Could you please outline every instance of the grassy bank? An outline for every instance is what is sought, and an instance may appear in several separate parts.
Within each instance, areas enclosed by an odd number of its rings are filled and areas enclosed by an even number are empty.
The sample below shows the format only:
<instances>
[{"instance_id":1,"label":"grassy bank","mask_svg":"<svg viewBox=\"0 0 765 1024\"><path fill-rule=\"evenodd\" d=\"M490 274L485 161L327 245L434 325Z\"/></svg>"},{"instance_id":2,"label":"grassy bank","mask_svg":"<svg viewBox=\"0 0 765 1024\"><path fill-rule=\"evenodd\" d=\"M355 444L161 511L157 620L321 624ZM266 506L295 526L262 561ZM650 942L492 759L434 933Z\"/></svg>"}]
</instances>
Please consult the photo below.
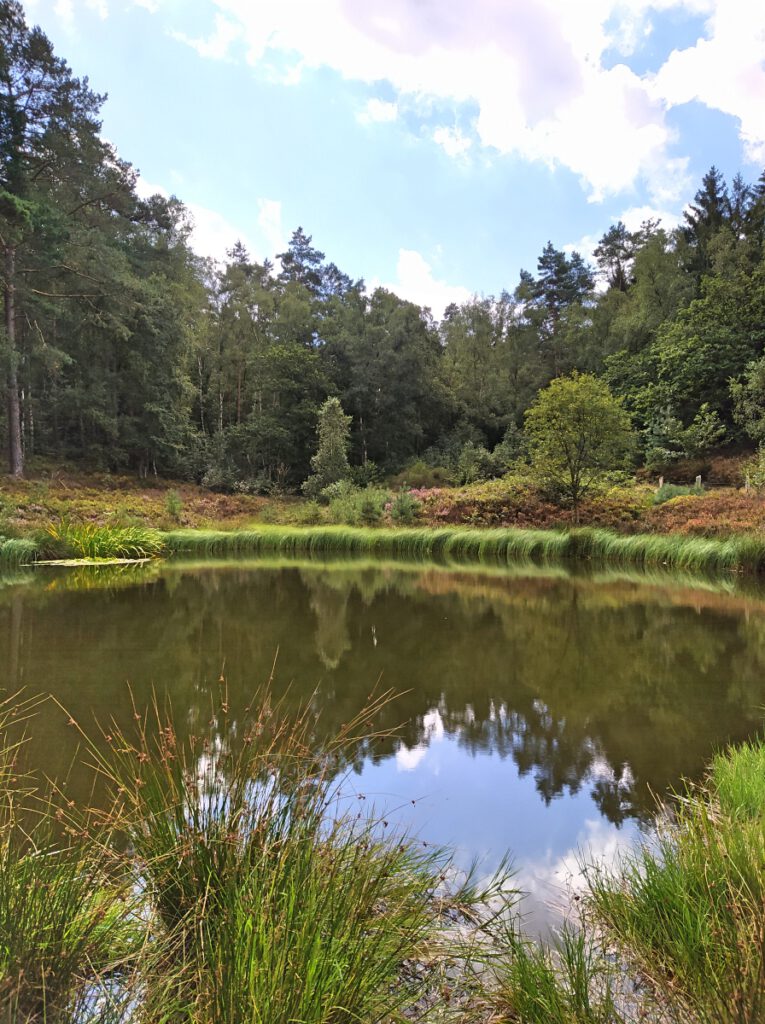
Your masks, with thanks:
<instances>
[{"instance_id":1,"label":"grassy bank","mask_svg":"<svg viewBox=\"0 0 765 1024\"><path fill-rule=\"evenodd\" d=\"M380 558L395 560L500 566L530 562L550 564L579 560L625 567L654 568L659 567L703 573L733 571L756 574L765 571L765 535L746 534L722 539L674 535L639 534L625 535L594 527L565 530L499 529L474 529L463 527L372 528L333 526L298 527L260 526L244 530L181 530L164 532L140 528L97 527L90 524L52 526L36 539L0 539L0 567L12 567L47 558L154 558L158 557L225 558L254 556Z\"/></svg>"},{"instance_id":2,"label":"grassy bank","mask_svg":"<svg viewBox=\"0 0 765 1024\"><path fill-rule=\"evenodd\" d=\"M731 570L757 573L765 569L765 539L747 535L723 539L641 534L624 536L607 530L583 528L564 531L523 530L519 529L419 528L384 529L337 527L290 528L284 527L265 527L244 531L175 531L164 535L165 549L169 555L197 557L221 557L265 554L380 557L494 565L509 564L524 560L551 563L567 559L583 559L627 566L666 567L702 572Z\"/></svg>"}]
</instances>

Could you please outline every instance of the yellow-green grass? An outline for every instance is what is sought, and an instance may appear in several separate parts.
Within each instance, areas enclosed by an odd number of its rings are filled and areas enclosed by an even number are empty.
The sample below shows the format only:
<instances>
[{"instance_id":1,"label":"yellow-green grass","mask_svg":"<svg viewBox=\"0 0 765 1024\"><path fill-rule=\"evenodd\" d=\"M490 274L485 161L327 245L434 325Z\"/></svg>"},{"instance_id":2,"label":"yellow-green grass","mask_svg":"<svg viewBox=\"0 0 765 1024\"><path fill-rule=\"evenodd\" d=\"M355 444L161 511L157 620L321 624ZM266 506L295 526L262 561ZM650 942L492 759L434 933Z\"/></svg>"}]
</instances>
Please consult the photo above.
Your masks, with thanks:
<instances>
[{"instance_id":1,"label":"yellow-green grass","mask_svg":"<svg viewBox=\"0 0 765 1024\"><path fill-rule=\"evenodd\" d=\"M253 555L310 555L400 558L412 561L439 561L499 565L525 560L549 563L566 559L579 559L623 565L662 566L691 571L761 571L765 566L765 538L745 535L722 539L650 534L620 535L604 529L586 528L565 531L512 529L474 529L461 527L384 529L324 526L304 528L265 526L242 531L174 531L163 535L166 553L180 556L211 557Z\"/></svg>"}]
</instances>

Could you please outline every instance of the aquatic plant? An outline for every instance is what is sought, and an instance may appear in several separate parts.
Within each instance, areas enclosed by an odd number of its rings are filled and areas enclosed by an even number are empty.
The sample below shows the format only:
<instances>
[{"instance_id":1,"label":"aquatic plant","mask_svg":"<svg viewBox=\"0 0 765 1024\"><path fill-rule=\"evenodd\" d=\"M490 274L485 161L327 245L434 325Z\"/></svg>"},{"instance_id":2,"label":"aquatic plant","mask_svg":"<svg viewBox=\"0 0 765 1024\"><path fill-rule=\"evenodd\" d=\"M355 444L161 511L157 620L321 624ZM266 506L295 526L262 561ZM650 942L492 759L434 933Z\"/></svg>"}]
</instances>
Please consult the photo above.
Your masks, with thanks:
<instances>
[{"instance_id":1,"label":"aquatic plant","mask_svg":"<svg viewBox=\"0 0 765 1024\"><path fill-rule=\"evenodd\" d=\"M128 972L140 945L143 930L134 912L133 895L127 885L108 871L102 843L80 815L53 794L42 799L36 795L31 779L20 773L19 762L23 742L9 737L35 710L35 701L16 703L11 699L0 703L0 1019L6 1024L43 1024L62 1021L107 1021L102 1011L117 1021L118 998L115 993L106 994L110 978Z\"/></svg>"},{"instance_id":2,"label":"aquatic plant","mask_svg":"<svg viewBox=\"0 0 765 1024\"><path fill-rule=\"evenodd\" d=\"M39 547L32 539L6 538L0 537L0 568L12 568L33 562L39 555Z\"/></svg>"},{"instance_id":3,"label":"aquatic plant","mask_svg":"<svg viewBox=\"0 0 765 1024\"><path fill-rule=\"evenodd\" d=\"M385 557L501 565L521 561L549 562L575 558L621 565L660 566L698 572L737 570L757 572L765 568L765 539L754 535L740 535L725 539L653 534L621 535L605 529L587 528L565 531L528 530L507 528L473 529L463 527L379 529L322 526L304 528L275 526L255 528L247 531L173 531L163 536L168 553L191 556L228 556L270 554L292 555L297 554Z\"/></svg>"},{"instance_id":4,"label":"aquatic plant","mask_svg":"<svg viewBox=\"0 0 765 1024\"><path fill-rule=\"evenodd\" d=\"M159 555L163 549L162 535L158 531L139 526L101 526L90 523L78 523L63 519L58 522L49 524L46 530L48 551L55 557L69 557L94 559L125 558L147 558Z\"/></svg>"},{"instance_id":5,"label":"aquatic plant","mask_svg":"<svg viewBox=\"0 0 765 1024\"><path fill-rule=\"evenodd\" d=\"M703 786L692 788L666 809L654 842L625 857L613 872L591 867L589 879L595 915L617 942L624 957L653 986L678 1019L708 1022L745 1022L761 1020L765 1011L765 834L763 813L765 749L760 741L715 759Z\"/></svg>"},{"instance_id":6,"label":"aquatic plant","mask_svg":"<svg viewBox=\"0 0 765 1024\"><path fill-rule=\"evenodd\" d=\"M151 725L141 723L134 738L112 728L105 754L93 745L92 757L122 808L119 827L129 842L129 864L136 864L156 924L154 968L145 974L143 999L150 1013L208 1024L227 1022L298 1021L315 1024L386 1020L421 997L426 978L407 975L407 964L424 958L438 927L446 863L444 856L387 833L387 825L343 809L333 777L349 749L374 739L369 727L388 698L372 702L317 754L311 744L312 719L306 716L288 724L267 700L252 718L238 718L241 742L236 751L229 749L224 707L215 717L218 729L184 742L177 737L170 718L157 712ZM476 895L464 888L452 898L456 905Z\"/></svg>"},{"instance_id":7,"label":"aquatic plant","mask_svg":"<svg viewBox=\"0 0 765 1024\"><path fill-rule=\"evenodd\" d=\"M602 948L581 928L565 923L559 934L550 945L534 942L523 936L514 920L497 939L495 971L487 987L487 1002L491 1005L492 1020L500 1024L519 1022L523 1024L622 1024L624 1018L618 1010L615 995L616 972L613 964L604 957Z\"/></svg>"}]
</instances>

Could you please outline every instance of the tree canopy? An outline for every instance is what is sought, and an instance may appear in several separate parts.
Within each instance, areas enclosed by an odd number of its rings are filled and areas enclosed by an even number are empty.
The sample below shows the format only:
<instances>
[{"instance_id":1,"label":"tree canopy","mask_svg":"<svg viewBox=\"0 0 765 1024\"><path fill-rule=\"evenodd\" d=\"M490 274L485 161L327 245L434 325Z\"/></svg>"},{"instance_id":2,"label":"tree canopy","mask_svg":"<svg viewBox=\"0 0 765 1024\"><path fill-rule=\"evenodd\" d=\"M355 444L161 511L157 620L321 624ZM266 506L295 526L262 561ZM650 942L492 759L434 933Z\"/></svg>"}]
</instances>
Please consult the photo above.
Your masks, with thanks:
<instances>
[{"instance_id":1,"label":"tree canopy","mask_svg":"<svg viewBox=\"0 0 765 1024\"><path fill-rule=\"evenodd\" d=\"M71 459L92 467L171 475L221 488L260 492L298 490L313 468L320 411L331 396L348 418L347 459L360 472L400 473L414 462L445 470L455 480L501 473L528 448L538 395L559 379L589 388L594 379L621 401L637 431L636 458L654 468L725 443L753 444L765 419L759 365L765 350L765 170L756 182L727 181L715 167L705 175L679 228L672 230L651 219L634 230L621 222L607 226L594 250L595 264L542 238L535 272L524 270L497 296L480 296L448 307L439 323L428 310L348 274L327 256L304 227L298 227L276 262L255 259L234 237L225 262L201 259L190 249L190 217L179 198L138 196L135 171L100 134L103 98L73 74L40 29L28 26L17 0L0 0L0 265L4 307L0 362L7 412L1 429L12 473L21 474L28 458Z\"/></svg>"}]
</instances>

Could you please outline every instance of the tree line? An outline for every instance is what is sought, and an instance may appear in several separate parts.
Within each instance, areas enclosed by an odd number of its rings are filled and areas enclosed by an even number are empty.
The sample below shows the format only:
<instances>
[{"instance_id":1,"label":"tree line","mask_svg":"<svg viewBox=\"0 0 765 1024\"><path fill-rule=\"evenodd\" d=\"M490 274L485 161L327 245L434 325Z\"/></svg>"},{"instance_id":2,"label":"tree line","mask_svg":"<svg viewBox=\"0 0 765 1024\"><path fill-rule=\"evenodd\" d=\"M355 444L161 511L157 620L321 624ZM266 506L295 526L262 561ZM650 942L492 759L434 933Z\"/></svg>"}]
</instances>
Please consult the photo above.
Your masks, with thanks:
<instances>
[{"instance_id":1,"label":"tree line","mask_svg":"<svg viewBox=\"0 0 765 1024\"><path fill-rule=\"evenodd\" d=\"M136 172L101 135L100 111L105 99L72 74L40 29L29 26L17 0L0 0L0 241L4 316L0 343L7 408L3 429L11 473L22 476L27 459L42 456L103 468L174 476L221 488L262 492L297 489L310 475L316 450L318 412L328 398L337 399L349 426L348 461L359 484L403 469L418 461L464 479L501 473L524 451L524 417L541 389L572 372L598 377L629 413L638 439L635 459L657 467L729 442L765 440L765 172L751 185L738 176L728 185L715 167L706 174L679 228L670 229L651 219L632 232L621 221L605 230L590 263L547 243L533 272L523 270L513 289L448 307L439 323L428 310L346 275L299 227L275 261L258 262L236 241L222 266L201 258L191 250L189 213L176 197L139 197Z\"/></svg>"}]
</instances>

